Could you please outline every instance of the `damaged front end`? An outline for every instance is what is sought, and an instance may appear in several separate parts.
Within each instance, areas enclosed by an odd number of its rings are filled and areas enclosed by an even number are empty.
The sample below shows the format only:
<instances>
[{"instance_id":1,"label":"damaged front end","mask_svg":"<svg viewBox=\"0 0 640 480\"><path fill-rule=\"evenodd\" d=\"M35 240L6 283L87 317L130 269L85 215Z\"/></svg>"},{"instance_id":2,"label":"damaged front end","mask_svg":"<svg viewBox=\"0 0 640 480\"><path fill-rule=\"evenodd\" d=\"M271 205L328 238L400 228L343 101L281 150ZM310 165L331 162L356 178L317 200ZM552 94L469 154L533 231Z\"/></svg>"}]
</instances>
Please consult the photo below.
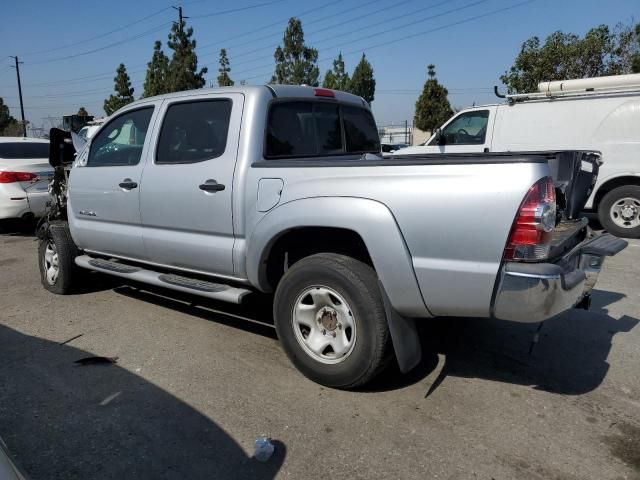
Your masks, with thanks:
<instances>
[{"instance_id":1,"label":"damaged front end","mask_svg":"<svg viewBox=\"0 0 640 480\"><path fill-rule=\"evenodd\" d=\"M50 200L48 201L45 213L38 222L37 233L38 238L43 239L47 237L50 224L54 221L67 221L67 193L69 173L72 165L75 159L76 149L74 145L71 132L55 128L51 128L50 133L49 162L54 170L53 178L49 184L48 190L50 195Z\"/></svg>"}]
</instances>

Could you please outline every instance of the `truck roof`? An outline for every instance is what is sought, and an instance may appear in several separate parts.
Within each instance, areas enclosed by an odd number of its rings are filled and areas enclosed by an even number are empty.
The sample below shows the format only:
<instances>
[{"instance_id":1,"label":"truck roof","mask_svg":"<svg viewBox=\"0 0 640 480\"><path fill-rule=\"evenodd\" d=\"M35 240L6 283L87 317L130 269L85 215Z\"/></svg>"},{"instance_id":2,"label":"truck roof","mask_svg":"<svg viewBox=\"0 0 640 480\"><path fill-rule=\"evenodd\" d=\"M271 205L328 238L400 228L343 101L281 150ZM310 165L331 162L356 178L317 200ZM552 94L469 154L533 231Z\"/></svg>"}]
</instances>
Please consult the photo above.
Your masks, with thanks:
<instances>
[{"instance_id":1,"label":"truck roof","mask_svg":"<svg viewBox=\"0 0 640 480\"><path fill-rule=\"evenodd\" d=\"M348 93L340 91L302 85L277 85L243 85L224 87L218 87L204 88L170 93L142 99L127 105L128 106L149 101L155 101L161 99L171 99L198 94L204 95L212 93L240 93L248 95L264 94L265 91L269 91L271 95L277 98L303 98L326 97L331 94L318 94L317 91L324 92L332 92L334 98L342 102L356 103L368 107L368 103L361 97Z\"/></svg>"}]
</instances>

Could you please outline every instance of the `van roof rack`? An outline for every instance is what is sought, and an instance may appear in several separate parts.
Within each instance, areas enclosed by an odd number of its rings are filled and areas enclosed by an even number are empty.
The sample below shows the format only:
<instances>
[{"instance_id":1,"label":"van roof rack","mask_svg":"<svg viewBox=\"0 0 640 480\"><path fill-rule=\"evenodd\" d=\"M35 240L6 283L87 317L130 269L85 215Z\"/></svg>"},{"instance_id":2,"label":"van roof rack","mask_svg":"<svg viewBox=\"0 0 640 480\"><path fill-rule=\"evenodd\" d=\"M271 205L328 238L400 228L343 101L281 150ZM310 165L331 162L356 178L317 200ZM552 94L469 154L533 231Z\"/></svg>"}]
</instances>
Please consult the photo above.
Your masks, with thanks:
<instances>
[{"instance_id":1,"label":"van roof rack","mask_svg":"<svg viewBox=\"0 0 640 480\"><path fill-rule=\"evenodd\" d=\"M555 98L565 98L587 96L610 94L640 92L640 74L631 74L627 75L623 75L567 80L552 81L542 82L538 84L538 92L517 94L497 95L502 98L506 97L509 103Z\"/></svg>"}]
</instances>

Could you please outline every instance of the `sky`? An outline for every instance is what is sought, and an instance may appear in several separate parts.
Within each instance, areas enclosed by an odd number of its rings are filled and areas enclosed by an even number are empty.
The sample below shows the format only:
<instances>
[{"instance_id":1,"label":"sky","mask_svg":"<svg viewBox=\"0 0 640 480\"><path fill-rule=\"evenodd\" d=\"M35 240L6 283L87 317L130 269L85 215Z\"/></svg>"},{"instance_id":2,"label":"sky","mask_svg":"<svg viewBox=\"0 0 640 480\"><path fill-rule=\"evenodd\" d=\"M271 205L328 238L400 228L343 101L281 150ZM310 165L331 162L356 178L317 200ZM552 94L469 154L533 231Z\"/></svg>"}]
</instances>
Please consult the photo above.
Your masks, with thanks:
<instances>
[{"instance_id":1,"label":"sky","mask_svg":"<svg viewBox=\"0 0 640 480\"><path fill-rule=\"evenodd\" d=\"M451 104L457 108L496 101L492 85L500 85L499 76L511 66L523 42L533 35L543 38L557 30L581 34L599 24L613 25L640 21L640 0L314 0L237 0L233 2L210 0L177 0L172 4L162 0L56 1L23 0L4 10L0 36L0 94L16 119L20 117L16 75L11 56L19 56L26 119L35 127L51 128L48 118L76 112L80 106L85 106L91 115L103 116L102 103L113 91L113 79L118 63L124 63L131 77L136 99L142 94L146 63L150 60L155 40L161 40L166 53L166 39L177 12L172 6L182 5L197 42L199 65L208 67L207 85L216 84L219 49L226 47L231 64L231 77L237 82L244 80L249 84L265 84L270 78L274 68L273 52L281 40L288 18L294 16L301 19L307 45L318 49L321 77L332 65L333 59L342 51L347 69L351 72L364 52L372 65L376 81L375 99L372 105L377 122L382 125L412 123L415 102L426 80L427 64L436 64L437 79L449 89Z\"/></svg>"}]
</instances>

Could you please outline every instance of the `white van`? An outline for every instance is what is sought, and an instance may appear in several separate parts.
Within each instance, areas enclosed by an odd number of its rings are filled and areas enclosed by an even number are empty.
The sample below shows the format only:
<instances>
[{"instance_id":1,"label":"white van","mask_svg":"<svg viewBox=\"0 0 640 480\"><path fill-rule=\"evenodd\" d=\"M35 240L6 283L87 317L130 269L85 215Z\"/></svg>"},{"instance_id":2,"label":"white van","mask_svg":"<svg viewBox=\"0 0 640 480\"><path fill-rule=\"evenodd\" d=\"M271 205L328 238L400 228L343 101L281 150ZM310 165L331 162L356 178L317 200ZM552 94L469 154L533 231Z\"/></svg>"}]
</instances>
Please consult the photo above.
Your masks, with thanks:
<instances>
[{"instance_id":1,"label":"white van","mask_svg":"<svg viewBox=\"0 0 640 480\"><path fill-rule=\"evenodd\" d=\"M601 152L603 161L595 188L585 208L597 211L601 223L609 232L622 237L640 238L640 74L540 83L538 93L506 96L508 103L472 107L459 112L433 134L425 144L396 151L395 155L405 154L522 151L565 149L593 150Z\"/></svg>"}]
</instances>

